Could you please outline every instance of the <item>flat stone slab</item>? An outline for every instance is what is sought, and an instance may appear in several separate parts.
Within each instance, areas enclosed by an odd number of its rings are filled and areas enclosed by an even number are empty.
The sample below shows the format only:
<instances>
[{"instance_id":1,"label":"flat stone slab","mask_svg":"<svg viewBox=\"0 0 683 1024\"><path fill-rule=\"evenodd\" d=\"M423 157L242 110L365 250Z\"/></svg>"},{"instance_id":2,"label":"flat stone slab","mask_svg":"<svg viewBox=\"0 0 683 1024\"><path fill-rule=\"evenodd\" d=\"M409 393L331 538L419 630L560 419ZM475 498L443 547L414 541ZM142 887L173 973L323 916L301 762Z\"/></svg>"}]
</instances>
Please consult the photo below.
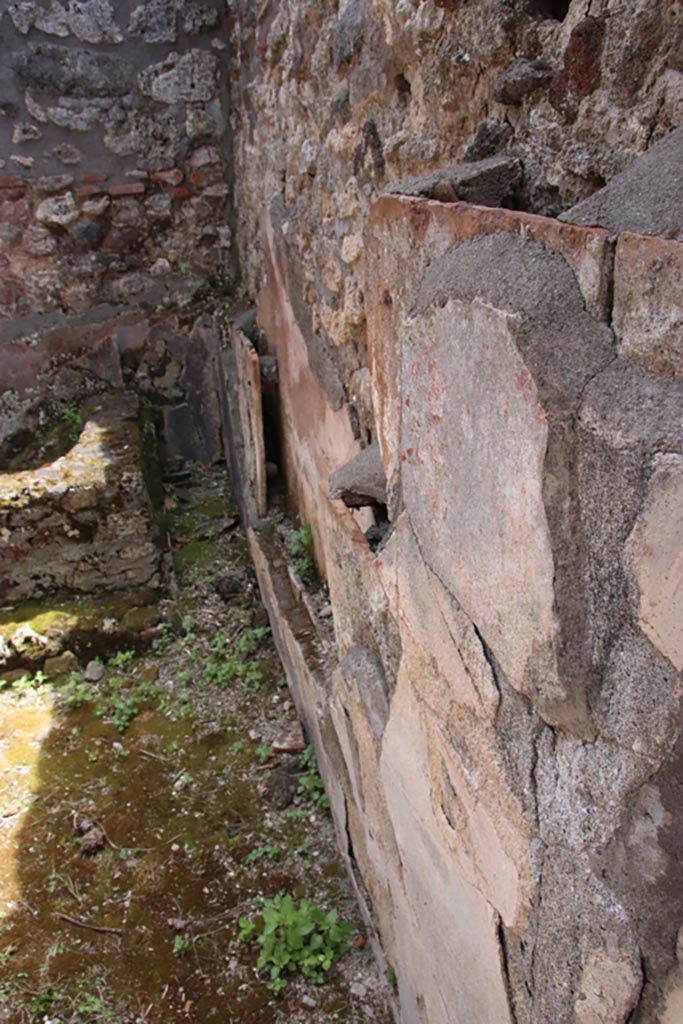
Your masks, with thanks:
<instances>
[{"instance_id":1,"label":"flat stone slab","mask_svg":"<svg viewBox=\"0 0 683 1024\"><path fill-rule=\"evenodd\" d=\"M683 381L683 310L681 303L683 280L683 246L680 242L664 239L643 237L625 232L620 235L615 254L613 327L618 340L618 351L628 360L642 366L649 371L679 381Z\"/></svg>"},{"instance_id":2,"label":"flat stone slab","mask_svg":"<svg viewBox=\"0 0 683 1024\"><path fill-rule=\"evenodd\" d=\"M385 193L433 199L443 202L465 201L489 207L500 207L509 199L522 180L522 166L518 160L502 156L494 156L483 160L455 165L389 185Z\"/></svg>"},{"instance_id":3,"label":"flat stone slab","mask_svg":"<svg viewBox=\"0 0 683 1024\"><path fill-rule=\"evenodd\" d=\"M386 476L378 443L374 443L363 450L347 463L331 474L329 480L331 499L341 499L349 507L361 507L374 504L386 505L387 498L386 489Z\"/></svg>"}]
</instances>

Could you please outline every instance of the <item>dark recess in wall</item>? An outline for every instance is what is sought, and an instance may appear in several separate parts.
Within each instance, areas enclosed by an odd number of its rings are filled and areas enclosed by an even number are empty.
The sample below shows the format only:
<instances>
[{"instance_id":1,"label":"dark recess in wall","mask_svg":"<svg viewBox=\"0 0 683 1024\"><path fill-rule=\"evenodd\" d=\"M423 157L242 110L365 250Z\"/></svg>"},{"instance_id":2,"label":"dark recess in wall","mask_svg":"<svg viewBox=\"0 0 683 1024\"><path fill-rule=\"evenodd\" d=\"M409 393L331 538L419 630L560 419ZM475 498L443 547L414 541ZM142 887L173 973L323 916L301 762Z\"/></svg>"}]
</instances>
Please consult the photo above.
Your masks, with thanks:
<instances>
[{"instance_id":1,"label":"dark recess in wall","mask_svg":"<svg viewBox=\"0 0 683 1024\"><path fill-rule=\"evenodd\" d=\"M570 6L571 0L532 0L532 10L544 17L562 21L566 16Z\"/></svg>"}]
</instances>

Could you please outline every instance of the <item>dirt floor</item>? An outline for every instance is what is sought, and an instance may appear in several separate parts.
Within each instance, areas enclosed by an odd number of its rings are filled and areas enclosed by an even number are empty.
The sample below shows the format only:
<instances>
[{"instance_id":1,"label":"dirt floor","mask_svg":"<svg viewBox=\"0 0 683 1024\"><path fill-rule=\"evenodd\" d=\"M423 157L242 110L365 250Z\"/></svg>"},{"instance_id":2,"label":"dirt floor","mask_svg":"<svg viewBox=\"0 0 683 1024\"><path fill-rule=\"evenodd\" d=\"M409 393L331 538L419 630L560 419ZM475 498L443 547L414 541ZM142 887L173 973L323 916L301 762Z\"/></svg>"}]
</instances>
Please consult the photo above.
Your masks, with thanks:
<instances>
[{"instance_id":1,"label":"dirt floor","mask_svg":"<svg viewBox=\"0 0 683 1024\"><path fill-rule=\"evenodd\" d=\"M66 658L63 674L49 681L37 672L12 673L0 686L0 1021L4 1024L167 1024L312 1022L389 1023L386 980L378 976L334 842L333 828L315 763L295 716L260 601L225 473L217 471L180 472L165 493L177 585L174 597L143 613L144 627L130 646L118 646L120 619L135 619L135 597L119 603L96 637L72 631L77 662ZM313 929L320 931L306 969L321 970L320 961L334 960L321 984L289 971L290 957L308 943ZM279 909L285 923L269 945L253 941L264 928L264 902L280 894L291 895L296 918L286 897ZM278 993L266 983L276 963L286 983ZM256 967L261 952L271 952L266 971Z\"/></svg>"}]
</instances>

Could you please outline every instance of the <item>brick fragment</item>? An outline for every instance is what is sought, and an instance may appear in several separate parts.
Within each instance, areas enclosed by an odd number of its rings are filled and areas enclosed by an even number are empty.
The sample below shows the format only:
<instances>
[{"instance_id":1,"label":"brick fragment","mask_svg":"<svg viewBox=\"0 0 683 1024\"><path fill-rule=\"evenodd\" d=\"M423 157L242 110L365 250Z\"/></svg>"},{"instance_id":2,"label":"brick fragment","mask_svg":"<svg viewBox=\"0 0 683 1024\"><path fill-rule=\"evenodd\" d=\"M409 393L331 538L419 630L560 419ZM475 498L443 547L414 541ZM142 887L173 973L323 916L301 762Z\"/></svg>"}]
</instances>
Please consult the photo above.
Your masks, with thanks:
<instances>
[{"instance_id":1,"label":"brick fragment","mask_svg":"<svg viewBox=\"0 0 683 1024\"><path fill-rule=\"evenodd\" d=\"M102 194L105 190L102 186L91 184L93 185L86 185L80 186L74 189L74 193L77 198L82 199L90 198L90 197Z\"/></svg>"},{"instance_id":2,"label":"brick fragment","mask_svg":"<svg viewBox=\"0 0 683 1024\"><path fill-rule=\"evenodd\" d=\"M134 182L132 183L116 184L108 187L108 191L111 196L130 196L143 194L146 190L144 182Z\"/></svg>"},{"instance_id":3,"label":"brick fragment","mask_svg":"<svg viewBox=\"0 0 683 1024\"><path fill-rule=\"evenodd\" d=\"M218 168L210 167L192 172L190 176L190 180L193 187L198 188L202 188L216 184L222 180L224 176L222 171Z\"/></svg>"},{"instance_id":4,"label":"brick fragment","mask_svg":"<svg viewBox=\"0 0 683 1024\"><path fill-rule=\"evenodd\" d=\"M160 184L171 186L179 186L183 180L184 176L183 172L178 168L173 168L151 173L151 179Z\"/></svg>"}]
</instances>

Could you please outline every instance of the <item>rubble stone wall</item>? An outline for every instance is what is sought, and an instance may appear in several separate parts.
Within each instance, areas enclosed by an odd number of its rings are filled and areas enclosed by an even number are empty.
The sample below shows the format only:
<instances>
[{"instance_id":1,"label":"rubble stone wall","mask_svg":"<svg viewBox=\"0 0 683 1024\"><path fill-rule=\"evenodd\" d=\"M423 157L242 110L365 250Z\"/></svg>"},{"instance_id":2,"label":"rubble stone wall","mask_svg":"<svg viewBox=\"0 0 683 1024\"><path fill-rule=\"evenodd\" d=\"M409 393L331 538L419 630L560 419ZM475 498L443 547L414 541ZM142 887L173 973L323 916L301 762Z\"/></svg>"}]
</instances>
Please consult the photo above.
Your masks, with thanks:
<instances>
[{"instance_id":1,"label":"rubble stone wall","mask_svg":"<svg viewBox=\"0 0 683 1024\"><path fill-rule=\"evenodd\" d=\"M231 242L228 213L230 190L224 6L212 0L154 0L143 3L103 0L15 0L0 13L0 319L55 309L80 313L97 301L126 301L175 273L206 275L229 271Z\"/></svg>"},{"instance_id":2,"label":"rubble stone wall","mask_svg":"<svg viewBox=\"0 0 683 1024\"><path fill-rule=\"evenodd\" d=\"M254 296L266 280L260 240L260 217L274 194L282 196L288 250L297 263L296 288L305 333L326 386L344 394L354 405L359 435L374 430L367 383L364 229L372 199L390 184L466 161L506 157L512 162L494 200L483 198L482 184L455 195L448 183L438 186L433 198L456 198L555 216L598 190L671 129L683 123L683 8L679 0L570 0L263 0L231 0L230 90L233 143L236 230L242 273ZM633 226L640 235L651 231Z\"/></svg>"}]
</instances>

